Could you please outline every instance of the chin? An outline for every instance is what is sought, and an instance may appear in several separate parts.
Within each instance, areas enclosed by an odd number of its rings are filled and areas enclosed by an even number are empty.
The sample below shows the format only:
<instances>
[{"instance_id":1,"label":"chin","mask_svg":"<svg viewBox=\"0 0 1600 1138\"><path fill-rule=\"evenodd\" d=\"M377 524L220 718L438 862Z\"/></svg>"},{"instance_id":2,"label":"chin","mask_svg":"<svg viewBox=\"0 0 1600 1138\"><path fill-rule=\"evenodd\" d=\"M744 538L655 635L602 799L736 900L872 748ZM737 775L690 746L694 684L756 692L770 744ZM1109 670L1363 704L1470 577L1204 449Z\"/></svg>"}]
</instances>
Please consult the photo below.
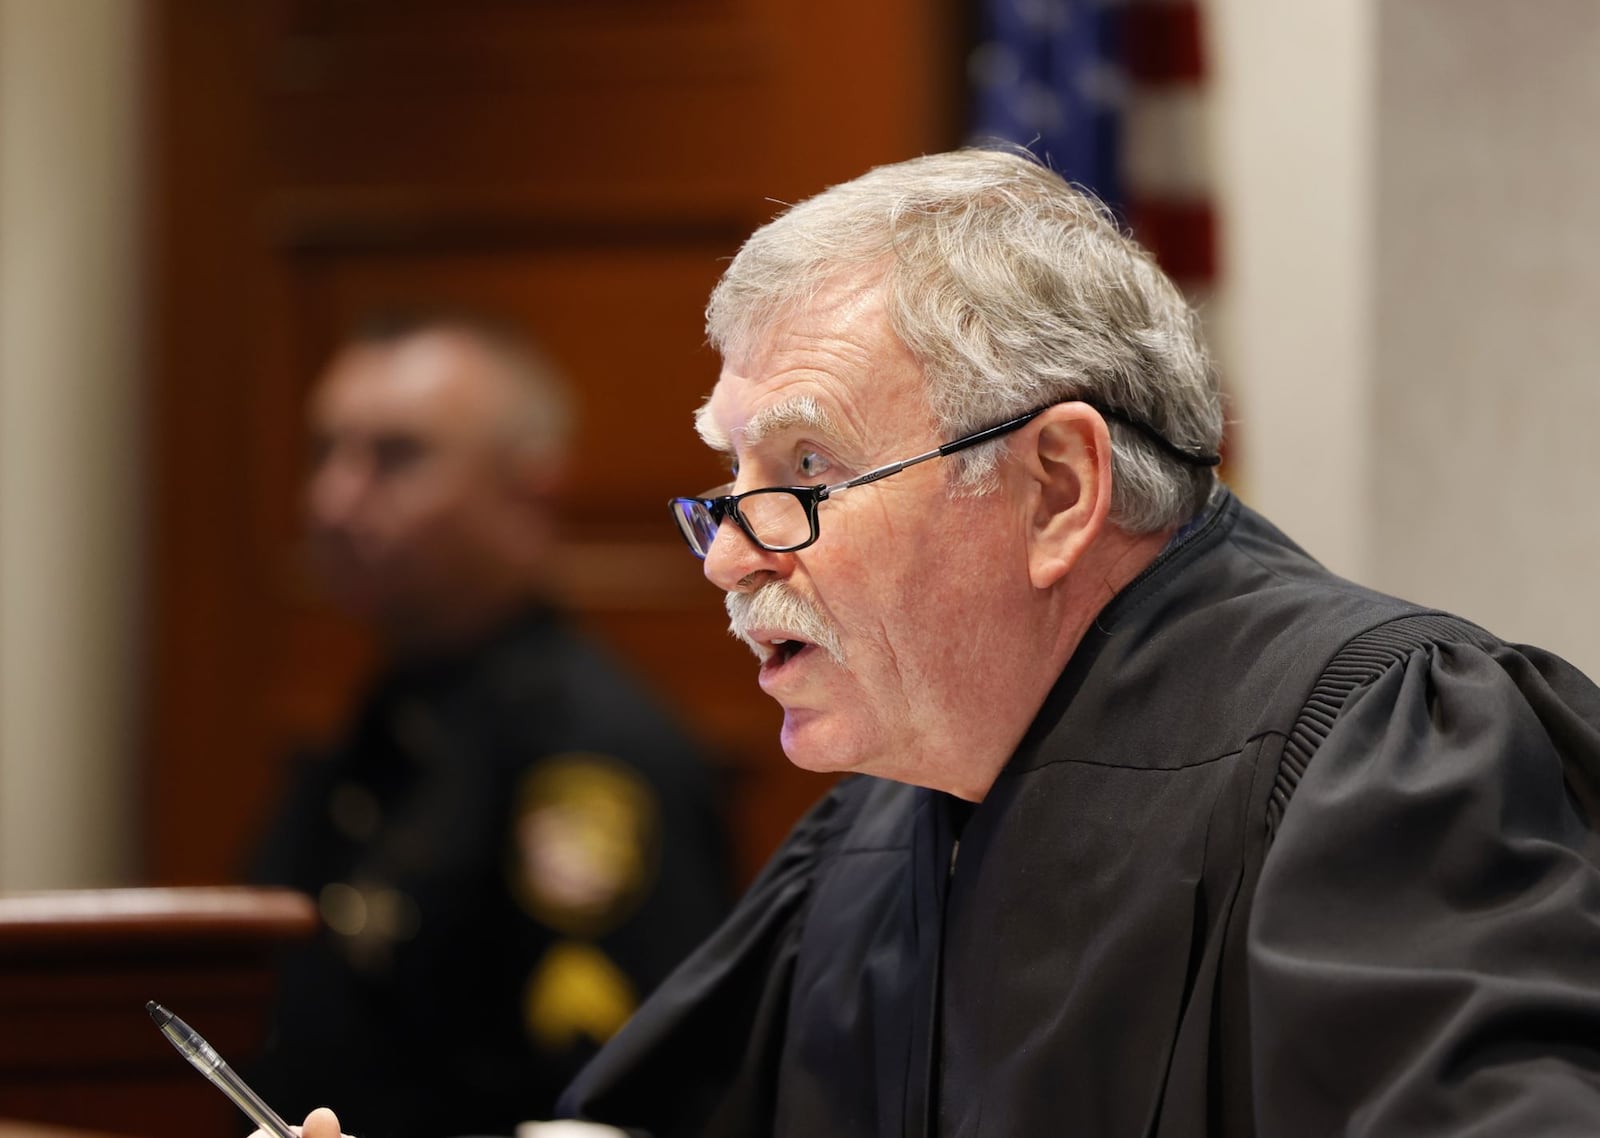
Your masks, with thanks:
<instances>
[{"instance_id":1,"label":"chin","mask_svg":"<svg viewBox=\"0 0 1600 1138\"><path fill-rule=\"evenodd\" d=\"M847 725L838 722L837 717L817 712L786 712L779 740L790 763L800 769L820 773L846 773L863 771L873 750L866 746L860 732L852 732Z\"/></svg>"}]
</instances>

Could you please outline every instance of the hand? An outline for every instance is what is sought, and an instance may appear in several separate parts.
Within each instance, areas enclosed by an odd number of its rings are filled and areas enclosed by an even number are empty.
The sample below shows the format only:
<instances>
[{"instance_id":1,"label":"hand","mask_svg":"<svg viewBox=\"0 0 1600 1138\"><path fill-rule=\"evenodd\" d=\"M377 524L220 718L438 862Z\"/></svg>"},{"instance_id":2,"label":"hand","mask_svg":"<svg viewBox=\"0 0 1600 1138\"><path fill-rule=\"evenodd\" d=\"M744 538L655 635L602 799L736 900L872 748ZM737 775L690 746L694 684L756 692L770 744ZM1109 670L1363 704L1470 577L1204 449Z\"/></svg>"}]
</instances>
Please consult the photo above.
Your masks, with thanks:
<instances>
[{"instance_id":1,"label":"hand","mask_svg":"<svg viewBox=\"0 0 1600 1138\"><path fill-rule=\"evenodd\" d=\"M301 1127L290 1127L304 1138L349 1138L342 1134L339 1122L334 1112L327 1107L319 1107L310 1112ZM249 1138L272 1138L265 1131L258 1129L249 1134Z\"/></svg>"},{"instance_id":2,"label":"hand","mask_svg":"<svg viewBox=\"0 0 1600 1138\"><path fill-rule=\"evenodd\" d=\"M309 1113L300 1129L302 1138L346 1138L342 1134L340 1124L334 1112L327 1107L319 1107Z\"/></svg>"}]
</instances>

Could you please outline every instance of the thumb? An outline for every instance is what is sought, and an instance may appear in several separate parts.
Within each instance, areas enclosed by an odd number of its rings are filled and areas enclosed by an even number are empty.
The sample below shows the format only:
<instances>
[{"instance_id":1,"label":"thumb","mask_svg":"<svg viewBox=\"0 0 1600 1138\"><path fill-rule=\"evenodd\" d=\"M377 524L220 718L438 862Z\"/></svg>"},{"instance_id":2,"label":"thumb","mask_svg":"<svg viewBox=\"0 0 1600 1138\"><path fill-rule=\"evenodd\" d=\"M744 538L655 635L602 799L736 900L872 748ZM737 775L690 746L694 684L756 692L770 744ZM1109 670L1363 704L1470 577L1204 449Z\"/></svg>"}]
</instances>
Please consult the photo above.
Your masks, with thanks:
<instances>
[{"instance_id":1,"label":"thumb","mask_svg":"<svg viewBox=\"0 0 1600 1138\"><path fill-rule=\"evenodd\" d=\"M311 1111L307 1116L301 1129L302 1138L342 1138L341 1127L336 1115L330 1108L320 1107Z\"/></svg>"}]
</instances>

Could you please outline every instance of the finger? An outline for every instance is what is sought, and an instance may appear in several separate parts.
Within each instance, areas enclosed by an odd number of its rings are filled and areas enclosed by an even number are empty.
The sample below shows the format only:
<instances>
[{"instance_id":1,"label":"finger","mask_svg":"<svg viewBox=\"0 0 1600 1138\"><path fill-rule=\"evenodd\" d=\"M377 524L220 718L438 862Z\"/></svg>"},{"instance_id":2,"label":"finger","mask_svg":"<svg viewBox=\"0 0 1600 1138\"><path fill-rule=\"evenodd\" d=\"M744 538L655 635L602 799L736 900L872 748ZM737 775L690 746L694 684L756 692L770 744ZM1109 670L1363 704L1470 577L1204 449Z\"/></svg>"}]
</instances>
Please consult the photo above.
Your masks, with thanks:
<instances>
[{"instance_id":1,"label":"finger","mask_svg":"<svg viewBox=\"0 0 1600 1138\"><path fill-rule=\"evenodd\" d=\"M311 1111L307 1116L301 1130L302 1138L342 1138L340 1123L332 1110L326 1107L320 1107Z\"/></svg>"}]
</instances>

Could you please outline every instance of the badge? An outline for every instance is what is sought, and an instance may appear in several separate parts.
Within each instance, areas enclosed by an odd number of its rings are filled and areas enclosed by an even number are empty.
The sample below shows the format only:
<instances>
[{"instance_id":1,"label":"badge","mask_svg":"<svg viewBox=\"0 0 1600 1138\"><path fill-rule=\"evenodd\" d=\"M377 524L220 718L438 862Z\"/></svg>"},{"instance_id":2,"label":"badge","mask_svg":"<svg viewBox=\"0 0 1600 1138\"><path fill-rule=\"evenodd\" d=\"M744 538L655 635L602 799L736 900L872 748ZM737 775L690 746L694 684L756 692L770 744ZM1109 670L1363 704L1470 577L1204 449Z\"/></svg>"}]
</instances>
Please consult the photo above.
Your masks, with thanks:
<instances>
[{"instance_id":1,"label":"badge","mask_svg":"<svg viewBox=\"0 0 1600 1138\"><path fill-rule=\"evenodd\" d=\"M569 936L592 937L608 932L628 916L656 876L659 857L659 807L646 780L617 759L594 753L564 753L539 761L524 776L518 788L513 853L513 891L524 908L539 921Z\"/></svg>"},{"instance_id":2,"label":"badge","mask_svg":"<svg viewBox=\"0 0 1600 1138\"><path fill-rule=\"evenodd\" d=\"M567 941L554 944L530 976L524 992L524 1015L529 1035L548 1051L569 1050L585 1036L597 1046L606 1042L624 1024L635 1008L636 996L628 977L599 949L591 945Z\"/></svg>"}]
</instances>

